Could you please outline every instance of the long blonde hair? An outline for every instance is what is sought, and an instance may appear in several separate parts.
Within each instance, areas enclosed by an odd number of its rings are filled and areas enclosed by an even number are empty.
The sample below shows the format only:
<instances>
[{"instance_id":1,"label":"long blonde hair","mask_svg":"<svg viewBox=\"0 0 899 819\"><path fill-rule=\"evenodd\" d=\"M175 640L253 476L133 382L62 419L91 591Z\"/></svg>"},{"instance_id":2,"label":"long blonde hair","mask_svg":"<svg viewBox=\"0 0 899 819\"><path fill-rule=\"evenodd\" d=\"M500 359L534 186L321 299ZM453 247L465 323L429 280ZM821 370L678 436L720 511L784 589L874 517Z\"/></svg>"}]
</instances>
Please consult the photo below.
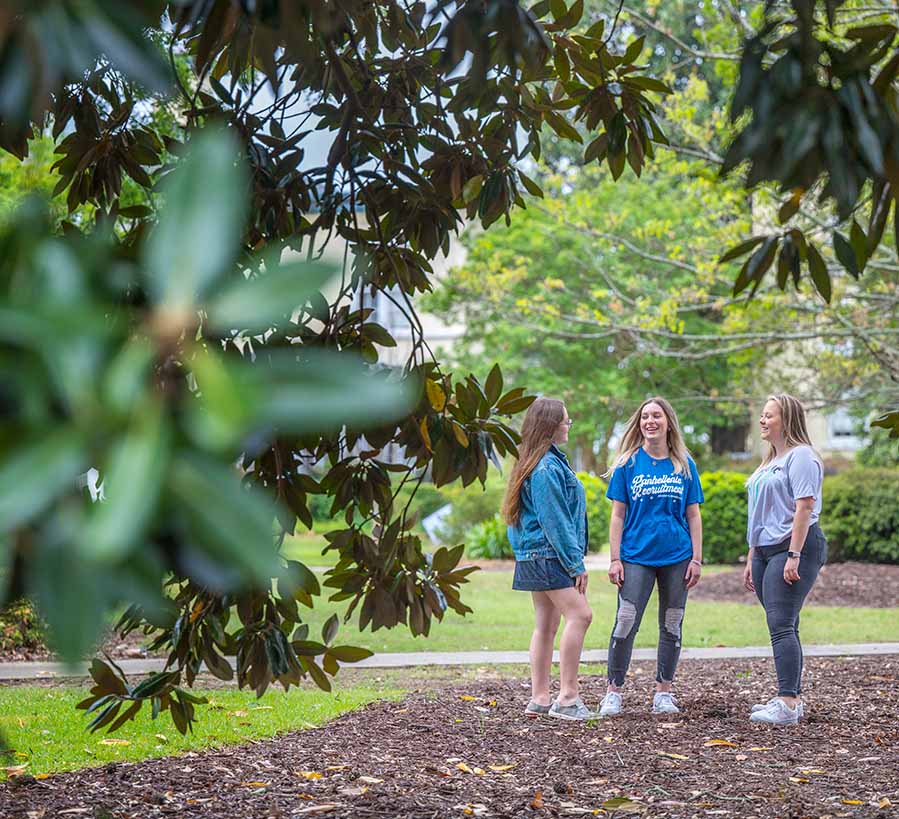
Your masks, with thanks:
<instances>
[{"instance_id":1,"label":"long blonde hair","mask_svg":"<svg viewBox=\"0 0 899 819\"><path fill-rule=\"evenodd\" d=\"M518 446L518 457L512 470L501 509L502 517L507 524L517 526L520 518L520 491L523 483L550 448L559 426L564 419L564 403L558 399L539 397L528 408L522 425L521 442Z\"/></svg>"},{"instance_id":2,"label":"long blonde hair","mask_svg":"<svg viewBox=\"0 0 899 819\"><path fill-rule=\"evenodd\" d=\"M804 408L798 399L788 394L770 395L765 402L774 401L778 406L780 410L785 443L787 449L806 444L814 450L807 428L806 415ZM778 456L774 446L769 441L767 450L762 461L755 471L756 473ZM816 457L821 457L815 452Z\"/></svg>"},{"instance_id":3,"label":"long blonde hair","mask_svg":"<svg viewBox=\"0 0 899 819\"><path fill-rule=\"evenodd\" d=\"M654 403L661 407L667 419L667 429L666 440L675 474L684 474L688 480L693 477L689 465L689 452L685 445L676 412L667 400L658 395L644 400L628 421L626 429L622 436L614 459L606 477L618 467L627 463L643 445L644 440L640 425L642 412L647 405Z\"/></svg>"}]
</instances>

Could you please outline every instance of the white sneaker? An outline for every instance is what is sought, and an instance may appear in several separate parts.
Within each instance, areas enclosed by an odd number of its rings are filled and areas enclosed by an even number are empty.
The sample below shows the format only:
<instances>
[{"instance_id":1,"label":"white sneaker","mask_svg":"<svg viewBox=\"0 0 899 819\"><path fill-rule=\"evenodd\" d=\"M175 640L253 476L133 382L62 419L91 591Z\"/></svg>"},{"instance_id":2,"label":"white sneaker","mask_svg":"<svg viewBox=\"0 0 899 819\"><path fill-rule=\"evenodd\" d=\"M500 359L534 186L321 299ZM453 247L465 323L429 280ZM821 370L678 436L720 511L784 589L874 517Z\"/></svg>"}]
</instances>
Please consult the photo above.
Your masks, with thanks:
<instances>
[{"instance_id":1,"label":"white sneaker","mask_svg":"<svg viewBox=\"0 0 899 819\"><path fill-rule=\"evenodd\" d=\"M759 711L763 710L770 706L774 699L771 699L768 703L762 704L756 704L751 707L751 713L755 713ZM798 714L800 718L804 717L804 706L802 701L799 701L797 705Z\"/></svg>"},{"instance_id":2,"label":"white sneaker","mask_svg":"<svg viewBox=\"0 0 899 819\"><path fill-rule=\"evenodd\" d=\"M779 725L795 724L798 723L800 716L799 708L790 708L782 699L776 698L768 703L765 707L750 714L750 720L755 722Z\"/></svg>"},{"instance_id":3,"label":"white sneaker","mask_svg":"<svg viewBox=\"0 0 899 819\"><path fill-rule=\"evenodd\" d=\"M609 691L604 697L601 703L599 714L602 717L615 716L620 715L622 706L622 698L620 693Z\"/></svg>"},{"instance_id":4,"label":"white sneaker","mask_svg":"<svg viewBox=\"0 0 899 819\"><path fill-rule=\"evenodd\" d=\"M679 713L680 711L671 693L669 692L655 692L652 707L652 713L661 714L668 714Z\"/></svg>"}]
</instances>

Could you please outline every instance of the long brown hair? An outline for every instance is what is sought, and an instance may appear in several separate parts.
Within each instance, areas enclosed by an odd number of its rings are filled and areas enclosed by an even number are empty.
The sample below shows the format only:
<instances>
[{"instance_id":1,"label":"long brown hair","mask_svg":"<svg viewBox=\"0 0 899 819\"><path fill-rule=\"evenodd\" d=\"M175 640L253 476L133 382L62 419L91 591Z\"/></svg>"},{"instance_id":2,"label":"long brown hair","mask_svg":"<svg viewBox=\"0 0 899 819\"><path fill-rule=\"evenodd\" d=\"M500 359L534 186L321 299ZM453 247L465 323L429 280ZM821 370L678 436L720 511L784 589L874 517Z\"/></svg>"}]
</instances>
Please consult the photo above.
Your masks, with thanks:
<instances>
[{"instance_id":1,"label":"long brown hair","mask_svg":"<svg viewBox=\"0 0 899 819\"><path fill-rule=\"evenodd\" d=\"M528 408L522 426L521 435L522 439L518 447L518 457L512 470L500 513L507 524L515 526L519 523L520 509L520 491L523 483L550 448L559 426L564 419L564 403L558 399L539 397Z\"/></svg>"},{"instance_id":2,"label":"long brown hair","mask_svg":"<svg viewBox=\"0 0 899 819\"><path fill-rule=\"evenodd\" d=\"M770 395L765 402L773 401L779 406L785 443L787 449L802 445L806 445L814 449L808 432L804 407L798 399L788 394ZM776 457L777 453L774 446L769 441L766 453L756 472L764 467Z\"/></svg>"},{"instance_id":3,"label":"long brown hair","mask_svg":"<svg viewBox=\"0 0 899 819\"><path fill-rule=\"evenodd\" d=\"M640 425L642 412L649 403L656 403L663 411L667 420L666 440L675 474L683 473L688 480L693 476L689 467L689 452L686 447L675 410L667 400L659 396L645 399L627 422L626 430L622 436L614 459L607 475L612 473L614 469L627 463L641 447L644 441Z\"/></svg>"}]
</instances>

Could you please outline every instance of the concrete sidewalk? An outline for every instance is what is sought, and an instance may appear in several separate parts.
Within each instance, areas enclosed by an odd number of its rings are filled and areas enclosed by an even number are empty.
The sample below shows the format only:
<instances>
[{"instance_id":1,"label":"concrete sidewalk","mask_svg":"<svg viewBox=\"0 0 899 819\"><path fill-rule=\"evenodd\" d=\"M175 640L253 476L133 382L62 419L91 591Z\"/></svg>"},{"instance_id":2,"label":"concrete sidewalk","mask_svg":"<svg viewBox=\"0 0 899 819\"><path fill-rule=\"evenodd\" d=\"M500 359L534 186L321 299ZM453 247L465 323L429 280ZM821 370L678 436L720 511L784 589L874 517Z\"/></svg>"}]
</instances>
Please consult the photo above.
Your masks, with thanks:
<instances>
[{"instance_id":1,"label":"concrete sidewalk","mask_svg":"<svg viewBox=\"0 0 899 819\"><path fill-rule=\"evenodd\" d=\"M363 661L345 666L359 668L391 668L477 665L492 666L503 664L528 664L528 651L472 651L468 652L414 652L377 654ZM47 662L0 663L0 680L34 680L60 678L81 678L89 676L86 662L70 668L59 663ZM811 645L802 647L806 657L893 655L899 655L899 643L867 643L835 645ZM772 656L770 646L683 648L680 659L691 660L716 659L746 659ZM124 659L116 662L127 675L141 675L163 670L163 659ZM607 650L586 650L582 656L582 663L606 663ZM656 649L635 649L632 657L636 660L653 660L656 655ZM553 660L558 663L558 651Z\"/></svg>"}]
</instances>

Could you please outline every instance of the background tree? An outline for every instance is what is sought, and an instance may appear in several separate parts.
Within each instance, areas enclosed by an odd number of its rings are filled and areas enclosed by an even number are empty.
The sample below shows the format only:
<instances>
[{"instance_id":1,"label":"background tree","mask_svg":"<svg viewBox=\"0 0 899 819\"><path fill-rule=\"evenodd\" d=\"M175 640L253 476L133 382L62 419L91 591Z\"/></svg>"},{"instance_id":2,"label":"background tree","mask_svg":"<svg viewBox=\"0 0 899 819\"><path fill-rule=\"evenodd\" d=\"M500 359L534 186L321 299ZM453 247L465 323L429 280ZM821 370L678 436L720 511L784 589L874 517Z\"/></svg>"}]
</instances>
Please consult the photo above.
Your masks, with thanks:
<instances>
[{"instance_id":1,"label":"background tree","mask_svg":"<svg viewBox=\"0 0 899 819\"><path fill-rule=\"evenodd\" d=\"M588 457L595 441L602 455L620 399L625 407L658 390L676 397L688 423L710 432L713 450L742 448L740 429L759 395L790 388L816 408L841 404L862 417L889 401L897 338L895 265L874 263L859 281L847 276L828 277L829 301L796 285L785 290L788 256L780 263L778 279L762 283L756 292L732 294L733 270L716 263L721 250L752 230L763 231L777 225L780 198L773 186L760 186L748 197L736 177L720 181L721 153L734 133L725 113L737 79L734 7L697 3L624 6L621 17L651 32L654 67L677 90L659 109L670 143L635 185L626 177L615 185L592 172L569 147L558 146L543 171L535 171L549 197L509 229L476 236L467 265L451 277L435 302L440 310L453 309L469 323L463 361L472 362L501 349L536 389L564 394L585 421L576 432ZM817 232L828 216L827 208L808 207L792 221L804 230ZM740 30L752 32L751 20L761 21L761 7L739 16ZM742 423L728 436L728 423L739 419Z\"/></svg>"}]
</instances>

